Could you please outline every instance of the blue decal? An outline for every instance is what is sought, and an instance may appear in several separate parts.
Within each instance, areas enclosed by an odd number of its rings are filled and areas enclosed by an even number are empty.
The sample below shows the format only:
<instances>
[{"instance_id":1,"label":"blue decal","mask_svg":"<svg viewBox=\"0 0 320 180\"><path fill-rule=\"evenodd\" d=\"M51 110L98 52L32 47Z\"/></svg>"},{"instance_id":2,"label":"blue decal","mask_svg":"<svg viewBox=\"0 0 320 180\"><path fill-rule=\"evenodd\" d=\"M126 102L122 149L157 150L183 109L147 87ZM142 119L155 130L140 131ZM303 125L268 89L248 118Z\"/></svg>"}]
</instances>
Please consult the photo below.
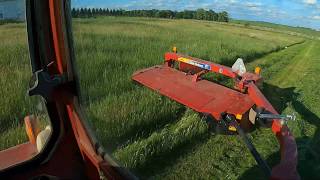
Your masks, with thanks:
<instances>
[{"instance_id":1,"label":"blue decal","mask_svg":"<svg viewBox=\"0 0 320 180\"><path fill-rule=\"evenodd\" d=\"M207 64L203 64L192 60L187 63L201 68L203 69L210 70L211 70L211 66Z\"/></svg>"}]
</instances>

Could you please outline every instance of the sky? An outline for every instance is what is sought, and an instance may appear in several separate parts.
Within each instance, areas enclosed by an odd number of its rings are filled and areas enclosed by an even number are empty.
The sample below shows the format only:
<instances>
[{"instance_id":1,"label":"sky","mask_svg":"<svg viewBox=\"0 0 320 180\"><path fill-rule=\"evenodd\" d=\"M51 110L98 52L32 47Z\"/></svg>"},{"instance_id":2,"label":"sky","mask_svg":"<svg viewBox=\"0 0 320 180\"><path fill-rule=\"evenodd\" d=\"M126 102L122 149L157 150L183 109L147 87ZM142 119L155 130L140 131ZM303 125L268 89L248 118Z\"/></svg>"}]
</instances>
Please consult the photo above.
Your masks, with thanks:
<instances>
[{"instance_id":1,"label":"sky","mask_svg":"<svg viewBox=\"0 0 320 180\"><path fill-rule=\"evenodd\" d=\"M119 0L115 1L109 0L72 0L72 7L109 8L116 9L120 8L128 10L141 9L167 9L180 11L183 10L195 10L199 8L203 8L208 10L211 9L215 11L226 11L230 14L230 18L257 21L262 21L293 26L298 26L307 27L320 30L320 0L267 0L261 1L255 0L132 0Z\"/></svg>"}]
</instances>

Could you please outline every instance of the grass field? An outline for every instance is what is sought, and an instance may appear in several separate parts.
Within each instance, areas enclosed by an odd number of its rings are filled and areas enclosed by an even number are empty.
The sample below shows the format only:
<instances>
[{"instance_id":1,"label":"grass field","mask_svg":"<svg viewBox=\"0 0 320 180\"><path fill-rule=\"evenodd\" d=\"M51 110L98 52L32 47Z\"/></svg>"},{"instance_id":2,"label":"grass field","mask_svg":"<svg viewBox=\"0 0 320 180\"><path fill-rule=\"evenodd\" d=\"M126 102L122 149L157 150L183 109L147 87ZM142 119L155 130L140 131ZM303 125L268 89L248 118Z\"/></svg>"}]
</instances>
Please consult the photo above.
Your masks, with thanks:
<instances>
[{"instance_id":1,"label":"grass field","mask_svg":"<svg viewBox=\"0 0 320 180\"><path fill-rule=\"evenodd\" d=\"M277 24L275 24L267 22L254 21L236 20L231 20L232 24L235 24L242 25L248 28L251 28L263 30L275 31L289 34L293 34L298 36L302 36L306 38L316 39L320 40L320 31L314 31L313 29L301 27L295 27Z\"/></svg>"},{"instance_id":2,"label":"grass field","mask_svg":"<svg viewBox=\"0 0 320 180\"><path fill-rule=\"evenodd\" d=\"M172 20L137 18L119 18L110 17L93 19L75 19L73 27L74 31L77 64L79 71L83 102L89 121L101 143L110 151L119 162L144 179L225 179L257 179L264 176L238 136L225 136L209 132L206 123L193 111L132 82L130 78L133 72L139 69L162 63L164 53L170 50L173 45L177 46L182 53L231 66L238 57L243 58L251 71L256 66L262 66L265 82L263 91L279 112L287 113L296 112L299 117L297 121L289 124L297 140L299 153L299 173L303 179L319 179L320 163L320 91L318 87L317 73L320 69L319 61L320 41L308 39L283 33L218 23L186 20ZM26 140L21 123L25 114L34 113L35 109L30 106L35 101L31 101L24 95L30 73L26 42L24 24L8 24L0 26L0 67L1 71L0 128L0 150ZM249 135L263 157L271 164L279 162L278 143L269 129L259 129Z\"/></svg>"}]
</instances>

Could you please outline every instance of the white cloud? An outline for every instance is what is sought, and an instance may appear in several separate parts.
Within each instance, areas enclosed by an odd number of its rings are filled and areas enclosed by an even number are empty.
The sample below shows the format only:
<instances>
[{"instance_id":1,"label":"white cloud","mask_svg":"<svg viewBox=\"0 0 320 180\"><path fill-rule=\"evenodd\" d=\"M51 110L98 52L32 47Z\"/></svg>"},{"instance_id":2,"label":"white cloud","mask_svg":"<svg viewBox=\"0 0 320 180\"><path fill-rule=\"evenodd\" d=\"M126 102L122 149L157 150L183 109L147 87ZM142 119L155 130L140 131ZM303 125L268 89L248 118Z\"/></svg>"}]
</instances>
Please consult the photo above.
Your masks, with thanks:
<instances>
[{"instance_id":1,"label":"white cloud","mask_svg":"<svg viewBox=\"0 0 320 180\"><path fill-rule=\"evenodd\" d=\"M244 4L248 7L258 7L262 6L262 4L258 2L247 2Z\"/></svg>"},{"instance_id":2,"label":"white cloud","mask_svg":"<svg viewBox=\"0 0 320 180\"><path fill-rule=\"evenodd\" d=\"M313 5L317 4L317 0L304 0L303 2L309 5Z\"/></svg>"},{"instance_id":3,"label":"white cloud","mask_svg":"<svg viewBox=\"0 0 320 180\"><path fill-rule=\"evenodd\" d=\"M236 0L226 0L225 3L229 4L233 4L239 2Z\"/></svg>"},{"instance_id":4,"label":"white cloud","mask_svg":"<svg viewBox=\"0 0 320 180\"><path fill-rule=\"evenodd\" d=\"M310 17L315 20L320 20L320 16L318 15Z\"/></svg>"}]
</instances>

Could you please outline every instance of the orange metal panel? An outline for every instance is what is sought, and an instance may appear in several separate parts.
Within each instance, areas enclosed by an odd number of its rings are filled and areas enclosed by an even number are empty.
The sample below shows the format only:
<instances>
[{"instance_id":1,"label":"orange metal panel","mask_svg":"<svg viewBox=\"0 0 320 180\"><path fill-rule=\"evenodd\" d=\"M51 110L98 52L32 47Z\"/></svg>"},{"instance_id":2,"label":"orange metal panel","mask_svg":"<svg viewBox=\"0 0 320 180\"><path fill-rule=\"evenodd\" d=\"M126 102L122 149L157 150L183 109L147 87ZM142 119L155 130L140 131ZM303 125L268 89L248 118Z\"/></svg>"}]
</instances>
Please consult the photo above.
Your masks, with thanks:
<instances>
[{"instance_id":1,"label":"orange metal panel","mask_svg":"<svg viewBox=\"0 0 320 180\"><path fill-rule=\"evenodd\" d=\"M243 114L249 110L254 104L254 103L247 94L243 94L239 92L215 83L205 80L200 80L196 82L192 81L192 76L186 74L182 72L166 66L157 66L137 72L133 75L132 79L166 96L199 112L208 113L214 116L217 120L221 120L220 113Z\"/></svg>"},{"instance_id":2,"label":"orange metal panel","mask_svg":"<svg viewBox=\"0 0 320 180\"><path fill-rule=\"evenodd\" d=\"M24 162L31 159L33 157L38 154L38 152L35 144L33 144L29 142L23 144L21 144L11 148L1 151L0 156L0 169L3 169L8 168L17 164L20 163Z\"/></svg>"}]
</instances>

